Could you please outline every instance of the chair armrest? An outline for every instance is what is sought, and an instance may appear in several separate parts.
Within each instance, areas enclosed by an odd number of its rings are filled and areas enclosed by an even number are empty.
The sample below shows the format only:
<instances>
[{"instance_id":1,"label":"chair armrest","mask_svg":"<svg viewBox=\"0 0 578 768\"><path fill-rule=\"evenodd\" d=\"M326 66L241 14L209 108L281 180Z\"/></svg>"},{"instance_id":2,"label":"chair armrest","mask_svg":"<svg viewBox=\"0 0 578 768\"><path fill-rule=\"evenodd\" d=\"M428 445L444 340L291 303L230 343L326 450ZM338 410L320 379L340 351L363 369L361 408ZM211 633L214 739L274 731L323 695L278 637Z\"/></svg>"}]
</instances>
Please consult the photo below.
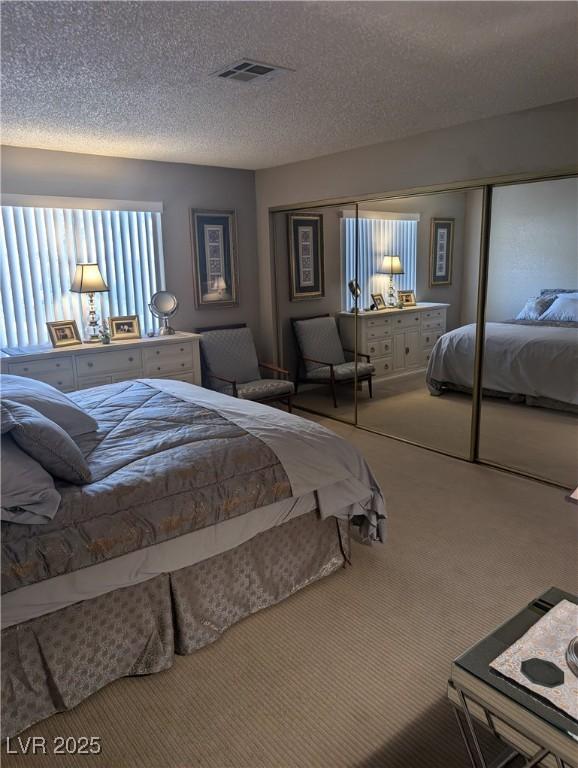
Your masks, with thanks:
<instances>
[{"instance_id":1,"label":"chair armrest","mask_svg":"<svg viewBox=\"0 0 578 768\"><path fill-rule=\"evenodd\" d=\"M365 353L357 352L357 357L361 357L365 358L367 362L371 362L370 359L370 355L369 355ZM346 352L347 352L353 355L355 355L356 353L352 350L345 348L343 348L345 353Z\"/></svg>"},{"instance_id":2,"label":"chair armrest","mask_svg":"<svg viewBox=\"0 0 578 768\"><path fill-rule=\"evenodd\" d=\"M238 397L237 383L236 380L233 380L210 373L209 378L217 379L217 380L225 382L231 385L233 390L233 396Z\"/></svg>"},{"instance_id":3,"label":"chair armrest","mask_svg":"<svg viewBox=\"0 0 578 768\"><path fill-rule=\"evenodd\" d=\"M333 368L334 364L308 357L302 356L302 360L315 363Z\"/></svg>"},{"instance_id":4,"label":"chair armrest","mask_svg":"<svg viewBox=\"0 0 578 768\"><path fill-rule=\"evenodd\" d=\"M263 368L289 377L289 371L287 370L271 364L258 362L259 368Z\"/></svg>"}]
</instances>

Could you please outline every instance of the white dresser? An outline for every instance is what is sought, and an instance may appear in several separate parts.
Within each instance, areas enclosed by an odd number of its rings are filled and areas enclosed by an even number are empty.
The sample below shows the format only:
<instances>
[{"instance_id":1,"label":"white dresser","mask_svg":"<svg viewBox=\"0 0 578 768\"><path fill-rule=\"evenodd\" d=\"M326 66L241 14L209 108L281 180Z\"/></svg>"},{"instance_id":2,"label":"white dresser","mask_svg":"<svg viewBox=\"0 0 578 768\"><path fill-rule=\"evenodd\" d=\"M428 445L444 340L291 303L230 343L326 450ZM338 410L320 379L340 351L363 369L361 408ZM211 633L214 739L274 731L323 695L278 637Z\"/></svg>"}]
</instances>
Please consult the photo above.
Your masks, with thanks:
<instances>
[{"instance_id":1,"label":"white dresser","mask_svg":"<svg viewBox=\"0 0 578 768\"><path fill-rule=\"evenodd\" d=\"M376 379L382 379L414 372L427 366L433 345L446 330L446 312L448 304L419 302L415 307L364 312L357 315L358 342L357 351L370 356L376 370ZM340 332L344 347L354 350L355 341L355 314L342 311L339 315Z\"/></svg>"},{"instance_id":2,"label":"white dresser","mask_svg":"<svg viewBox=\"0 0 578 768\"><path fill-rule=\"evenodd\" d=\"M44 381L63 391L71 391L139 378L160 378L175 379L201 385L201 374L199 345L200 335L191 333L178 332L171 336L146 337L123 341L113 341L109 344L93 343L61 348L35 348L22 354L9 352L0 359L0 369L2 373L19 375Z\"/></svg>"}]
</instances>

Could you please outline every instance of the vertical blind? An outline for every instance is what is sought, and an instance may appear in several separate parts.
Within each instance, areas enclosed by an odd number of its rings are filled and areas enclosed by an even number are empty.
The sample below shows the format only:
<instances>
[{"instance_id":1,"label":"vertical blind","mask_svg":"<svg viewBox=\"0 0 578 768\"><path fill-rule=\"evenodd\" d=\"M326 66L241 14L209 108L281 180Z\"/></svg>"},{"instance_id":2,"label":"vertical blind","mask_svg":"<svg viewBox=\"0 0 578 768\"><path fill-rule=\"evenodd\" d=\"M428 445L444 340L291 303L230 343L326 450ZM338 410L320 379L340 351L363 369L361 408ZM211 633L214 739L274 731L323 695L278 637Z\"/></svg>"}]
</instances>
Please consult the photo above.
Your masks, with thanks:
<instances>
[{"instance_id":1,"label":"vertical blind","mask_svg":"<svg viewBox=\"0 0 578 768\"><path fill-rule=\"evenodd\" d=\"M354 306L354 300L347 285L350 280L356 279L362 292L357 305L366 309L372 304L371 293L379 293L386 295L389 278L380 273L383 255L399 255L405 274L394 276L394 284L398 290L416 290L417 231L418 219L366 218L343 217L341 223L341 239L345 274L343 300L343 306L348 310ZM355 253L356 245L356 223L358 227L358 242L359 254L357 275Z\"/></svg>"},{"instance_id":2,"label":"vertical blind","mask_svg":"<svg viewBox=\"0 0 578 768\"><path fill-rule=\"evenodd\" d=\"M49 342L46 321L75 319L82 336L86 323L87 297L69 291L76 263L97 262L110 291L96 295L97 311L100 317L138 314L142 333L155 329L155 322L147 306L153 293L164 288L164 269L162 245L161 213L154 211L118 210L94 210L3 205L0 223L0 347L26 347Z\"/></svg>"}]
</instances>

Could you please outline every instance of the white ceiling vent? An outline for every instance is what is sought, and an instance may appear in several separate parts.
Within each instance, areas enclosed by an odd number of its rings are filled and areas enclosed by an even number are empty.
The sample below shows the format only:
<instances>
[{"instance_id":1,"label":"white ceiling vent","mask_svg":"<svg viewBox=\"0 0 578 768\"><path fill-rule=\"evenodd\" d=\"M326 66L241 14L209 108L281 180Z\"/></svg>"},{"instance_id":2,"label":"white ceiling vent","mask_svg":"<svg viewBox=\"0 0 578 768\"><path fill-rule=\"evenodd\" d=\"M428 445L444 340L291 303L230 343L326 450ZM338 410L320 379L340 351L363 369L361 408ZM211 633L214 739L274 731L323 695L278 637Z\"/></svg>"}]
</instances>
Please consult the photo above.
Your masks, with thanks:
<instances>
[{"instance_id":1,"label":"white ceiling vent","mask_svg":"<svg viewBox=\"0 0 578 768\"><path fill-rule=\"evenodd\" d=\"M217 71L212 76L224 79L245 82L270 80L284 72L291 71L287 68L269 64L258 62L248 59L241 59L233 64Z\"/></svg>"}]
</instances>

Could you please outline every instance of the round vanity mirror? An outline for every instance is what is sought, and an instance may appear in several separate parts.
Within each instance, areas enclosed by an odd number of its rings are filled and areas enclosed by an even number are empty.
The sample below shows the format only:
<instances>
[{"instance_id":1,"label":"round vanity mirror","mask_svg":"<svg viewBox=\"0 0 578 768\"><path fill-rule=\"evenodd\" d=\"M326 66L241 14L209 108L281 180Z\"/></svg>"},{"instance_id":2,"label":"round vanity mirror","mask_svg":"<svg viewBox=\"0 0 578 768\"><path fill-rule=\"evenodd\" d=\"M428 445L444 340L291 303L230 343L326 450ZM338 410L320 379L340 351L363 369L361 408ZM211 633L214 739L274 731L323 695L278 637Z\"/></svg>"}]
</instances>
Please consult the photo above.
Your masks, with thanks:
<instances>
[{"instance_id":1,"label":"round vanity mirror","mask_svg":"<svg viewBox=\"0 0 578 768\"><path fill-rule=\"evenodd\" d=\"M153 315L161 320L162 324L159 330L159 335L172 335L176 332L169 324L169 318L175 314L178 308L178 301L175 295L168 291L159 291L152 296L149 304L149 308Z\"/></svg>"}]
</instances>

